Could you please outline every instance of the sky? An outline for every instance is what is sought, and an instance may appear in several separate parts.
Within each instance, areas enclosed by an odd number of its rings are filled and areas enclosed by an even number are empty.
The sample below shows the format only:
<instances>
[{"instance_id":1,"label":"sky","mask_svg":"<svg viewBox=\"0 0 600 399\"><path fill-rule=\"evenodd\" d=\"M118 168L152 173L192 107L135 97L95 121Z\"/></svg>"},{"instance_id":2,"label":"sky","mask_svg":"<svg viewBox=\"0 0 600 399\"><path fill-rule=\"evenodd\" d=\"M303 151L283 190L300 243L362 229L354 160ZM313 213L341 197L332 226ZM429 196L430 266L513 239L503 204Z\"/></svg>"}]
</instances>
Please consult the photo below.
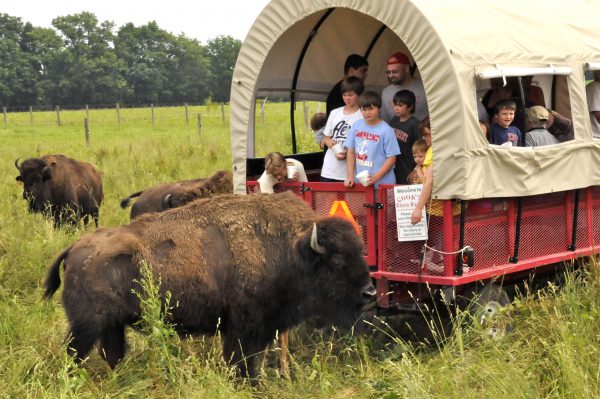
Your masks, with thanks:
<instances>
[{"instance_id":1,"label":"sky","mask_svg":"<svg viewBox=\"0 0 600 399\"><path fill-rule=\"evenodd\" d=\"M198 0L194 1L186 0L170 0L166 1L148 0L144 1L136 0L93 0L88 2L80 0L59 0L55 1L41 0L0 0L0 13L4 13L14 17L20 17L24 23L29 22L38 27L52 27L51 22L53 18L88 11L96 15L99 21L109 20L114 22L117 28L129 22L137 26L143 25L154 20L160 28L177 35L183 32L187 37L197 39L204 44L209 40L221 35L229 35L238 39L243 40L257 16L270 0L220 0L214 1Z\"/></svg>"}]
</instances>

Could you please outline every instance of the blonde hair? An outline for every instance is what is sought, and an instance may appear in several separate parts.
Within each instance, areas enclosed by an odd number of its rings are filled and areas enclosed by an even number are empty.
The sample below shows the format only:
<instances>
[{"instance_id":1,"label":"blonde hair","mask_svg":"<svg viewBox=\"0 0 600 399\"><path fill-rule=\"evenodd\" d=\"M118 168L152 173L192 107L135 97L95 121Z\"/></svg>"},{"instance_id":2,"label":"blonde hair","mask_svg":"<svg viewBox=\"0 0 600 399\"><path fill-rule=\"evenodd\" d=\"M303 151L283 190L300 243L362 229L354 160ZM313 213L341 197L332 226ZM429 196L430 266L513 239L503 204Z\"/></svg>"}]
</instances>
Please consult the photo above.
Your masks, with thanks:
<instances>
[{"instance_id":1,"label":"blonde hair","mask_svg":"<svg viewBox=\"0 0 600 399\"><path fill-rule=\"evenodd\" d=\"M286 162L283 156L280 152L273 152L268 154L265 158L265 171L269 174L273 175L275 170L275 169L286 168Z\"/></svg>"},{"instance_id":2,"label":"blonde hair","mask_svg":"<svg viewBox=\"0 0 600 399\"><path fill-rule=\"evenodd\" d=\"M415 152L423 152L423 153L427 152L427 151L429 147L425 141L426 140L421 139L417 139L414 143L412 147L412 151Z\"/></svg>"}]
</instances>

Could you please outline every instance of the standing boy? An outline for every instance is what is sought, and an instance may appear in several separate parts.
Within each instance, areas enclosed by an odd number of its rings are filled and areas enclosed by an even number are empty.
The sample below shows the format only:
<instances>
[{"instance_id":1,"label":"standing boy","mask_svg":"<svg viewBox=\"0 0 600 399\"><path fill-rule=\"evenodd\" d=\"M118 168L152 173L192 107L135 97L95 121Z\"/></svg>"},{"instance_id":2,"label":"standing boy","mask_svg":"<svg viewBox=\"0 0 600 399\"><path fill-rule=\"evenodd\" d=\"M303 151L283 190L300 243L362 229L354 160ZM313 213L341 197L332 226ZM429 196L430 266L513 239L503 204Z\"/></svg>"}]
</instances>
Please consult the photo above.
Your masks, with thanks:
<instances>
[{"instance_id":1,"label":"standing boy","mask_svg":"<svg viewBox=\"0 0 600 399\"><path fill-rule=\"evenodd\" d=\"M512 121L514 120L516 108L516 103L511 100L504 100L497 103L494 108L494 114L493 123L491 129L491 143L499 145L509 142L514 146L523 146L522 134L516 126L511 126Z\"/></svg>"},{"instance_id":2,"label":"standing boy","mask_svg":"<svg viewBox=\"0 0 600 399\"><path fill-rule=\"evenodd\" d=\"M393 170L396 160L396 156L400 154L400 150L392 128L380 118L379 113L381 106L381 98L377 92L368 91L360 96L359 103L363 118L354 123L347 136L345 145L347 149L347 175L344 183L345 187L353 187L356 174L366 170L370 174L364 186L374 185L376 189L381 184L395 184L395 177Z\"/></svg>"},{"instance_id":3,"label":"standing boy","mask_svg":"<svg viewBox=\"0 0 600 399\"><path fill-rule=\"evenodd\" d=\"M395 135L399 145L401 155L397 157L394 171L396 179L396 184L406 184L409 175L415 167L415 161L412 154L412 147L415 141L421 137L419 130L419 125L420 121L414 116L416 99L414 93L408 90L400 90L394 95L393 100L394 107L393 108L395 116L390 120L389 125L394 129Z\"/></svg>"}]
</instances>

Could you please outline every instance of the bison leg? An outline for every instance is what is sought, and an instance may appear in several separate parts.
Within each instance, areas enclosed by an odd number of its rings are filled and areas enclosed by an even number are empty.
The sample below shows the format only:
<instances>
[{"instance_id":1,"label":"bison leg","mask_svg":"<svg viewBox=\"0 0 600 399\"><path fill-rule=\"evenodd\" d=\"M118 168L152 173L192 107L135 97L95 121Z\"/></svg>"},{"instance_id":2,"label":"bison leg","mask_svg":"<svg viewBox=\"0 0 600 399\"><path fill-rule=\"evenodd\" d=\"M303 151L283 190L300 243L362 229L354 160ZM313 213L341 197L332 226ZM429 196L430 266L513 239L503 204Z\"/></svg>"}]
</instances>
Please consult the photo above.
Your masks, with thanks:
<instances>
[{"instance_id":1,"label":"bison leg","mask_svg":"<svg viewBox=\"0 0 600 399\"><path fill-rule=\"evenodd\" d=\"M259 344L244 342L231 335L224 336L223 345L223 353L225 360L231 364L236 366L240 376L252 379L256 379L258 369L257 364L260 352L266 350L266 345L261 348Z\"/></svg>"},{"instance_id":2,"label":"bison leg","mask_svg":"<svg viewBox=\"0 0 600 399\"><path fill-rule=\"evenodd\" d=\"M126 346L125 341L125 328L123 324L113 325L113 326L104 328L100 340L100 346L99 350L100 354L107 362L113 370L119 362L124 358Z\"/></svg>"},{"instance_id":3,"label":"bison leg","mask_svg":"<svg viewBox=\"0 0 600 399\"><path fill-rule=\"evenodd\" d=\"M69 355L73 357L77 363L80 363L87 355L93 346L99 335L99 333L96 329L82 326L73 325L68 336L69 342L67 351Z\"/></svg>"},{"instance_id":4,"label":"bison leg","mask_svg":"<svg viewBox=\"0 0 600 399\"><path fill-rule=\"evenodd\" d=\"M279 336L280 354L279 358L280 362L280 371L283 376L289 378L289 353L288 349L289 337L289 330L281 332Z\"/></svg>"}]
</instances>

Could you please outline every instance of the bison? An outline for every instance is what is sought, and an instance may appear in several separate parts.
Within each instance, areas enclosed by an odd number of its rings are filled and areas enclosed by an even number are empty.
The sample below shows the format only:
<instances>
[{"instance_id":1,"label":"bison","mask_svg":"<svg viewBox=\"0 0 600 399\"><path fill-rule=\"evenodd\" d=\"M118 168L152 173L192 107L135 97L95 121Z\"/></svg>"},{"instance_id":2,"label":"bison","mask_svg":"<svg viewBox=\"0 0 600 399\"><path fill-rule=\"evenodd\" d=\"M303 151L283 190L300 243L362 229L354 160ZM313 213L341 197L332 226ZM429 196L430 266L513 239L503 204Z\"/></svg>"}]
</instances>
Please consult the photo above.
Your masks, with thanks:
<instances>
[{"instance_id":1,"label":"bison","mask_svg":"<svg viewBox=\"0 0 600 399\"><path fill-rule=\"evenodd\" d=\"M302 201L290 193L240 196L227 195L194 201L182 207L144 216L127 225L115 228L101 228L86 235L60 253L50 266L45 283L45 297L50 299L60 285L60 264L64 263L62 302L69 322L69 353L78 361L83 360L97 340L101 354L111 367L115 367L125 354L125 327L140 320L140 302L134 291L140 291L140 262L148 262L156 277L162 278L161 290L172 294L170 319L182 333L214 333L218 327L222 334L224 358L237 366L241 375L255 377L257 371L255 354L265 350L278 331L285 331L313 316L341 327L349 327L366 307L374 303L375 293L362 252L362 243L350 222L337 218L320 218Z\"/></svg>"},{"instance_id":2,"label":"bison","mask_svg":"<svg viewBox=\"0 0 600 399\"><path fill-rule=\"evenodd\" d=\"M202 178L162 184L139 191L121 200L120 206L125 209L130 203L132 198L139 197L131 209L130 218L132 220L143 214L158 212L183 205L195 199L220 194L232 193L233 189L232 176L231 172L219 171L207 179Z\"/></svg>"},{"instance_id":3,"label":"bison","mask_svg":"<svg viewBox=\"0 0 600 399\"><path fill-rule=\"evenodd\" d=\"M103 199L103 190L100 172L90 163L78 161L63 155L45 155L40 158L30 158L19 164L19 159L15 159L15 166L20 173L15 179L22 182L24 186L23 198L28 201L29 212L39 212L53 219L55 228L64 223L77 224L82 218L86 226L90 215L98 228L99 207Z\"/></svg>"}]
</instances>

